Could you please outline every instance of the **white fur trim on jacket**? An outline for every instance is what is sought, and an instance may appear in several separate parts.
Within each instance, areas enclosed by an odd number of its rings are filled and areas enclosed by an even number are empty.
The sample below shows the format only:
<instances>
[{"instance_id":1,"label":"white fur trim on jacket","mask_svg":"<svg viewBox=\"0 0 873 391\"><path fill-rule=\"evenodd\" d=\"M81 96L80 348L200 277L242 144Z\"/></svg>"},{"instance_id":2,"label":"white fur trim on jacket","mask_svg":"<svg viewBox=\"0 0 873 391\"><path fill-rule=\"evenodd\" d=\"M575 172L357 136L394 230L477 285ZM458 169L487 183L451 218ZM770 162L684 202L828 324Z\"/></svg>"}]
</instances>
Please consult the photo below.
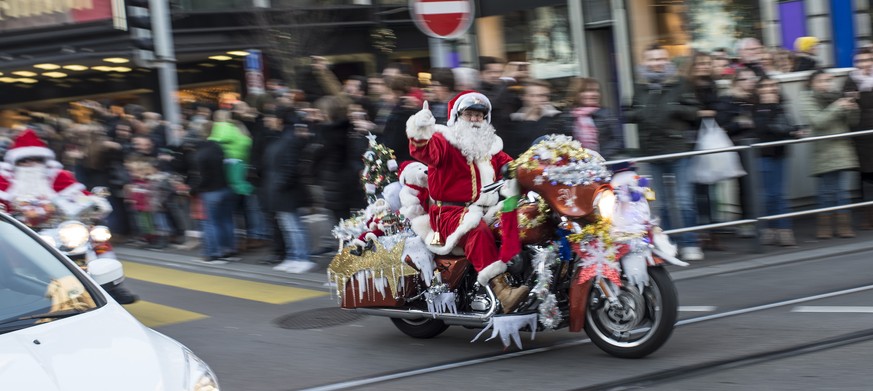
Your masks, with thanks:
<instances>
[{"instance_id":1,"label":"white fur trim on jacket","mask_svg":"<svg viewBox=\"0 0 873 391\"><path fill-rule=\"evenodd\" d=\"M506 263L498 260L487 266L478 272L477 281L481 286L486 286L493 278L497 277L506 272L507 268Z\"/></svg>"},{"instance_id":2,"label":"white fur trim on jacket","mask_svg":"<svg viewBox=\"0 0 873 391\"><path fill-rule=\"evenodd\" d=\"M406 124L406 133L408 138L416 140L429 140L437 130L437 127L445 127L441 125L434 125L435 121L434 119L430 124L423 126L416 125L418 113L409 117Z\"/></svg>"},{"instance_id":3,"label":"white fur trim on jacket","mask_svg":"<svg viewBox=\"0 0 873 391\"><path fill-rule=\"evenodd\" d=\"M12 197L8 192L4 191L0 191L0 200L5 201L11 201L12 199Z\"/></svg>"},{"instance_id":4,"label":"white fur trim on jacket","mask_svg":"<svg viewBox=\"0 0 873 391\"><path fill-rule=\"evenodd\" d=\"M471 230L479 225L484 216L483 208L475 205L471 205L463 216L457 228L447 237L443 239L443 246L430 245L434 237L435 233L430 224L430 216L426 215L420 216L411 221L411 225L414 232L423 239L429 250L436 254L443 255L449 254L458 245L458 241Z\"/></svg>"},{"instance_id":5,"label":"white fur trim on jacket","mask_svg":"<svg viewBox=\"0 0 873 391\"><path fill-rule=\"evenodd\" d=\"M5 156L5 161L12 164L23 158L30 157L39 157L48 160L53 160L55 156L54 152L50 149L46 147L34 146L29 146L25 147L21 147L13 148L6 151Z\"/></svg>"},{"instance_id":6,"label":"white fur trim on jacket","mask_svg":"<svg viewBox=\"0 0 873 391\"><path fill-rule=\"evenodd\" d=\"M77 196L84 193L82 192L87 188L83 184L79 183L75 183L68 186L59 192L58 191L58 195L64 197L72 197Z\"/></svg>"}]
</instances>

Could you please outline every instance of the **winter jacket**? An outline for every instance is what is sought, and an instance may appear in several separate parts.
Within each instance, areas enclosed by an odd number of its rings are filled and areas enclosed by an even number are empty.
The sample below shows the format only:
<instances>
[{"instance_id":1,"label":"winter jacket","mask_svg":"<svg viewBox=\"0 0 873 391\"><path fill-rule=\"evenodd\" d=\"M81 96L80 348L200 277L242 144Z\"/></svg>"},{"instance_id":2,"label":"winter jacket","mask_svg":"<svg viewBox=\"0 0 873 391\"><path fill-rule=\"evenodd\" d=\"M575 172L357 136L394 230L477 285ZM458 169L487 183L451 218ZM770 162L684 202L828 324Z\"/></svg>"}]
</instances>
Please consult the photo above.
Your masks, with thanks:
<instances>
[{"instance_id":1,"label":"winter jacket","mask_svg":"<svg viewBox=\"0 0 873 391\"><path fill-rule=\"evenodd\" d=\"M834 103L825 104L818 96L811 91L807 91L802 94L800 104L805 121L811 127L813 136L822 136L849 132L850 126L857 124L859 116L859 110L847 110L840 108ZM818 141L814 143L813 165L811 174L815 176L835 171L857 169L859 165L857 156L851 140L844 138L830 140Z\"/></svg>"},{"instance_id":2,"label":"winter jacket","mask_svg":"<svg viewBox=\"0 0 873 391\"><path fill-rule=\"evenodd\" d=\"M192 192L194 194L217 191L228 187L227 178L224 171L224 153L221 146L217 142L211 141L205 141L198 145L193 157L195 172L191 182Z\"/></svg>"},{"instance_id":3,"label":"winter jacket","mask_svg":"<svg viewBox=\"0 0 873 391\"><path fill-rule=\"evenodd\" d=\"M395 156L397 161L400 162L412 159L409 150L409 142L406 133L406 123L409 117L415 114L417 110L404 107L402 104L397 104L387 119L383 130L383 134L379 137L379 142L394 151Z\"/></svg>"},{"instance_id":4,"label":"winter jacket","mask_svg":"<svg viewBox=\"0 0 873 391\"><path fill-rule=\"evenodd\" d=\"M622 126L617 117L608 108L600 108L591 115L598 132L598 141L600 149L598 153L607 160L614 159L624 151L624 135ZM562 114L562 130L566 131L568 135L573 135L577 119L572 113L572 108L569 112Z\"/></svg>"},{"instance_id":5,"label":"winter jacket","mask_svg":"<svg viewBox=\"0 0 873 391\"><path fill-rule=\"evenodd\" d=\"M792 138L791 133L796 130L796 127L789 117L781 103L774 104L759 104L754 107L754 114L753 120L755 125L753 136L760 142L769 142L785 140ZM760 149L760 156L773 157L785 157L785 146L775 146Z\"/></svg>"},{"instance_id":6,"label":"winter jacket","mask_svg":"<svg viewBox=\"0 0 873 391\"><path fill-rule=\"evenodd\" d=\"M263 159L264 176L262 185L266 201L264 209L276 212L296 212L298 208L305 207L310 204L308 189L303 180L303 168L301 162L303 151L309 142L308 140L294 135L293 127L284 131L279 139L267 146Z\"/></svg>"},{"instance_id":7,"label":"winter jacket","mask_svg":"<svg viewBox=\"0 0 873 391\"><path fill-rule=\"evenodd\" d=\"M625 114L628 122L638 124L638 129L641 152L645 155L656 155L689 151L693 149L697 129L692 128L698 117L699 104L693 92L684 80L674 78L664 82L659 87L648 84L636 84L632 104Z\"/></svg>"},{"instance_id":8,"label":"winter jacket","mask_svg":"<svg viewBox=\"0 0 873 391\"><path fill-rule=\"evenodd\" d=\"M727 133L735 144L739 144L741 140L751 138L755 135L754 126L748 127L741 125L738 119L745 118L752 121L754 117L754 100L752 96L746 97L737 96L729 94L721 97L716 105L716 121Z\"/></svg>"},{"instance_id":9,"label":"winter jacket","mask_svg":"<svg viewBox=\"0 0 873 391\"><path fill-rule=\"evenodd\" d=\"M857 101L860 111L858 124L850 129L854 131L873 130L873 90L869 91L859 91ZM860 172L867 173L873 172L873 140L873 136L864 136L852 138L859 160ZM858 85L850 74L846 79L843 89L844 92L856 92L859 90Z\"/></svg>"},{"instance_id":10,"label":"winter jacket","mask_svg":"<svg viewBox=\"0 0 873 391\"><path fill-rule=\"evenodd\" d=\"M238 159L248 163L252 144L252 140L238 129L235 124L228 122L216 122L213 124L212 133L207 139L218 143L222 146L224 153L226 159Z\"/></svg>"},{"instance_id":11,"label":"winter jacket","mask_svg":"<svg viewBox=\"0 0 873 391\"><path fill-rule=\"evenodd\" d=\"M338 122L318 124L315 128L315 132L318 137L318 142L323 145L323 150L315 164L319 171L319 183L324 189L324 206L340 214L347 214L350 209L362 208L366 206L366 199L360 177L363 166L362 155L366 150L368 143L367 139L354 132L348 120Z\"/></svg>"},{"instance_id":12,"label":"winter jacket","mask_svg":"<svg viewBox=\"0 0 873 391\"><path fill-rule=\"evenodd\" d=\"M543 110L542 116L536 120L530 120L526 118L528 109L523 107L521 110L510 115L510 122L504 125L503 129L496 129L497 134L503 141L503 150L513 158L517 158L531 147L535 140L545 135L552 134L557 134L572 135L570 128L567 128L560 119L560 111L551 106L547 106Z\"/></svg>"}]
</instances>

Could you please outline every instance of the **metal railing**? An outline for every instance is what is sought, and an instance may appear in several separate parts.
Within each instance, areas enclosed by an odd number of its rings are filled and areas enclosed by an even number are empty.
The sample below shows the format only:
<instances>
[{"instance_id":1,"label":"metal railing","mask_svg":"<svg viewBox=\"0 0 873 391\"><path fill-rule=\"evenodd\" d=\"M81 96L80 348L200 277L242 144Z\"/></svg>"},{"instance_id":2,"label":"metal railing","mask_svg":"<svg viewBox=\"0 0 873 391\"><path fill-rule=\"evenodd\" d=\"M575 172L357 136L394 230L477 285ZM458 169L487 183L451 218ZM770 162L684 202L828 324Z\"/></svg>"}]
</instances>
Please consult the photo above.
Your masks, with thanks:
<instances>
[{"instance_id":1,"label":"metal railing","mask_svg":"<svg viewBox=\"0 0 873 391\"><path fill-rule=\"evenodd\" d=\"M750 144L730 147L702 150L614 160L606 162L607 165L629 162L634 163L642 163L676 159L725 152L738 152L744 155L745 161L752 163L752 167L745 167L747 174L737 180L745 181L748 189L753 189L758 182L759 174L755 163L759 157L757 151L763 148L815 142L827 140L850 138L865 136L873 136L873 129L864 131L850 132L831 135L806 137L797 139L758 143L752 142ZM755 224L759 229L764 222L775 220L869 206L873 207L873 201L860 202L839 206L811 209L775 215L762 215L761 197L754 196L749 199L752 216L756 218L734 220L726 222L715 223L665 230L666 234L671 235L751 224ZM670 203L668 212L665 208L665 213L670 213L671 219L677 222L682 221L671 217L679 215L677 203ZM752 250L759 253L764 251L758 236ZM670 189L674 194L676 189ZM740 202L745 202L741 198Z\"/></svg>"}]
</instances>

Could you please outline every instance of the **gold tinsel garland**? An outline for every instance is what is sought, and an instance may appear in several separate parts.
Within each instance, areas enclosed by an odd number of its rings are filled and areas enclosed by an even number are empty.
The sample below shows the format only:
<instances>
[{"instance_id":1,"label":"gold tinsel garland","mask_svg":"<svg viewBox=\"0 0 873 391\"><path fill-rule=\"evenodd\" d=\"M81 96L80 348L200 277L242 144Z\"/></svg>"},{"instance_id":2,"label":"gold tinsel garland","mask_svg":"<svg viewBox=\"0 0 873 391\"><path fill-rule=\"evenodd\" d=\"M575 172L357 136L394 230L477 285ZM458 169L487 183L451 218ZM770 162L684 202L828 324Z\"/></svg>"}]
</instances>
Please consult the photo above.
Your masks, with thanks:
<instances>
[{"instance_id":1,"label":"gold tinsel garland","mask_svg":"<svg viewBox=\"0 0 873 391\"><path fill-rule=\"evenodd\" d=\"M332 281L337 281L337 295L341 298L348 281L361 271L372 271L376 278L382 277L387 278L391 293L395 296L399 294L397 287L401 278L418 275L417 270L404 262L402 258L405 241L401 241L388 251L378 240L374 242L376 248L372 251L364 251L362 255L358 256L351 254L352 246L345 247L340 254L335 255L328 268L328 275ZM361 284L366 284L366 281L360 281Z\"/></svg>"}]
</instances>

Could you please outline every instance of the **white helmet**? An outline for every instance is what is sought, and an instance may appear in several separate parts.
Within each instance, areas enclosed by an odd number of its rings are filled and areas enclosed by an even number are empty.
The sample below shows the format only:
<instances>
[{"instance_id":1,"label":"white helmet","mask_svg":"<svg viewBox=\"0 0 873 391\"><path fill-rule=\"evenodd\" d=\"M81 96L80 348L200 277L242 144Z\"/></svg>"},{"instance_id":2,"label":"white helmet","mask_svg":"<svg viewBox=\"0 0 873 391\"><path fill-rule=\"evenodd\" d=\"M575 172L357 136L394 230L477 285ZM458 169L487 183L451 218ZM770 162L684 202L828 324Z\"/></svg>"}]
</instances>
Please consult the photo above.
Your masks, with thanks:
<instances>
[{"instance_id":1,"label":"white helmet","mask_svg":"<svg viewBox=\"0 0 873 391\"><path fill-rule=\"evenodd\" d=\"M458 95L449 102L449 117L447 121L447 126L452 126L464 110L473 110L481 112L485 115L484 119L487 123L491 123L491 111L492 107L488 98L484 95L478 92L470 90L459 93Z\"/></svg>"}]
</instances>

